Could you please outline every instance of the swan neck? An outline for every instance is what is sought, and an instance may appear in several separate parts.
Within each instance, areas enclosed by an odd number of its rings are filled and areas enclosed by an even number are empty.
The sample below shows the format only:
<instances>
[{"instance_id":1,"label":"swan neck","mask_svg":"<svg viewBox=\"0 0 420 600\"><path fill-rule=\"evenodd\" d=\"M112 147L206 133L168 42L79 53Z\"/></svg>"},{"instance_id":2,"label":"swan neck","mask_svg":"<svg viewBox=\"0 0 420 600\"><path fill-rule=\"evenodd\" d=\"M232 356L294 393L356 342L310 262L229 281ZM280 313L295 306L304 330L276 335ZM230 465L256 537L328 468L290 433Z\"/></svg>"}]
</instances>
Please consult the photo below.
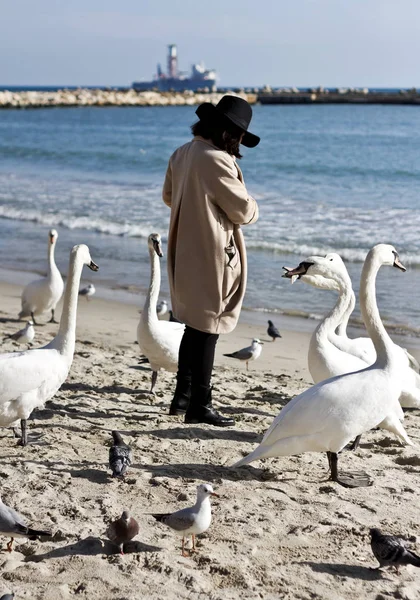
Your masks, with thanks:
<instances>
[{"instance_id":1,"label":"swan neck","mask_svg":"<svg viewBox=\"0 0 420 600\"><path fill-rule=\"evenodd\" d=\"M151 265L151 276L150 283L144 307L144 311L147 315L148 320L157 318L156 308L160 290L161 275L160 262L159 258L153 249L149 249Z\"/></svg>"},{"instance_id":2,"label":"swan neck","mask_svg":"<svg viewBox=\"0 0 420 600\"><path fill-rule=\"evenodd\" d=\"M317 330L317 337L319 338L323 337L328 338L329 334L335 331L342 321L343 316L348 306L350 298L351 292L348 286L345 285L343 281L339 281L339 294L337 302L332 309L318 326Z\"/></svg>"},{"instance_id":3,"label":"swan neck","mask_svg":"<svg viewBox=\"0 0 420 600\"><path fill-rule=\"evenodd\" d=\"M55 241L54 243L48 242L48 271L50 275L52 271L57 268L55 262L55 256L54 258L55 250Z\"/></svg>"},{"instance_id":4,"label":"swan neck","mask_svg":"<svg viewBox=\"0 0 420 600\"><path fill-rule=\"evenodd\" d=\"M360 286L360 305L362 317L369 335L374 345L377 355L377 361L385 365L389 361L391 348L393 343L386 330L382 322L378 308L376 298L376 279L381 263L371 254L367 257L362 270Z\"/></svg>"},{"instance_id":5,"label":"swan neck","mask_svg":"<svg viewBox=\"0 0 420 600\"><path fill-rule=\"evenodd\" d=\"M356 302L355 295L351 287L350 286L349 299L348 305L343 314L341 322L338 326L337 330L337 334L340 336L347 337L347 328L350 317L354 310Z\"/></svg>"},{"instance_id":6,"label":"swan neck","mask_svg":"<svg viewBox=\"0 0 420 600\"><path fill-rule=\"evenodd\" d=\"M62 354L73 356L75 344L76 325L78 294L79 284L84 263L79 259L76 253L70 255L69 267L64 296L63 306L59 329L58 333L53 343L55 348L59 350Z\"/></svg>"}]
</instances>

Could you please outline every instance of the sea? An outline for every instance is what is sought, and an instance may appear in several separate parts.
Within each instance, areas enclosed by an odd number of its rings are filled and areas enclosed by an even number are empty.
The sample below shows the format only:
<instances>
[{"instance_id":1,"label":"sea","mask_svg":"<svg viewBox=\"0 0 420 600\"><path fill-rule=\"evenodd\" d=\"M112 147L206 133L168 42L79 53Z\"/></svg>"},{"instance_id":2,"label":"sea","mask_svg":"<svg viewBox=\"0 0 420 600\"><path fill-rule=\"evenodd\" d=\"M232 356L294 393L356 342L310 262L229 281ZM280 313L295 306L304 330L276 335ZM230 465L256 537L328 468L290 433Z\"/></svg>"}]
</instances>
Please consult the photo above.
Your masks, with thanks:
<instances>
[{"instance_id":1,"label":"sea","mask_svg":"<svg viewBox=\"0 0 420 600\"><path fill-rule=\"evenodd\" d=\"M282 277L284 266L293 267L309 256L337 252L345 260L357 294L362 264L369 249L378 242L393 243L407 269L407 273L383 266L378 276L377 293L380 312L389 329L414 339L420 335L420 108L415 106L349 105L276 105L255 107L251 130L262 138L256 149L244 149L240 163L248 190L259 202L260 216L258 223L243 228L248 250L249 276L243 314L249 319L280 321L288 315L314 326L313 320L326 313L336 301L334 292L319 291L298 281L293 285ZM82 107L0 111L0 279L24 284L33 273L45 273L48 230L53 227L59 232L55 261L65 275L71 246L86 242L101 270L97 274L84 273L85 281L94 282L100 296L141 304L151 276L146 240L150 232L160 232L166 244L170 210L161 201L161 189L170 153L190 139L190 125L195 122L194 107ZM165 264L163 265L162 298L169 298ZM353 324L360 321L360 310L355 309Z\"/></svg>"}]
</instances>

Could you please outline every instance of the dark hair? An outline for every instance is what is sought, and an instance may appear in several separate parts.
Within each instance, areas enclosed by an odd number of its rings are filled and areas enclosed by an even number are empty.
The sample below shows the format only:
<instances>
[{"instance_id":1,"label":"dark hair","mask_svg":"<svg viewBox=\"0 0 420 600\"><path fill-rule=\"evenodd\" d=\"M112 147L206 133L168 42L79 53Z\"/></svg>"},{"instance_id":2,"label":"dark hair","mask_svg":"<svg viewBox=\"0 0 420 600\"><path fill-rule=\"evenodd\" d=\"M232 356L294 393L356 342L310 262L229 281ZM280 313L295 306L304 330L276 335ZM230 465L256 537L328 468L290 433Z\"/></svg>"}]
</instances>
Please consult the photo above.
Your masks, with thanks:
<instances>
[{"instance_id":1,"label":"dark hair","mask_svg":"<svg viewBox=\"0 0 420 600\"><path fill-rule=\"evenodd\" d=\"M242 156L239 150L240 142L244 131L226 119L221 118L219 122L200 120L191 126L191 131L194 136L200 136L213 142L218 148L239 159L243 157Z\"/></svg>"}]
</instances>

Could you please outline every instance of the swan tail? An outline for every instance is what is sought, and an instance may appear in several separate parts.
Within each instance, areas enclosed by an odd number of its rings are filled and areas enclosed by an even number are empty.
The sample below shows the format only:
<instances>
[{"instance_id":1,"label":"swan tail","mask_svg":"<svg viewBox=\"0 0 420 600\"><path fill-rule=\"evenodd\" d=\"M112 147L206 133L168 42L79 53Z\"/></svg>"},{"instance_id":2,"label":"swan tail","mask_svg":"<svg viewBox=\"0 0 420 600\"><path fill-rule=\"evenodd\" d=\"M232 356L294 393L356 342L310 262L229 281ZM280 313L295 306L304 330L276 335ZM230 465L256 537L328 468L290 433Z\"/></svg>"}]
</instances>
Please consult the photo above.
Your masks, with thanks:
<instances>
[{"instance_id":1,"label":"swan tail","mask_svg":"<svg viewBox=\"0 0 420 600\"><path fill-rule=\"evenodd\" d=\"M234 468L246 465L256 460L269 457L274 455L270 451L272 446L267 446L259 445L255 450L231 466Z\"/></svg>"},{"instance_id":2,"label":"swan tail","mask_svg":"<svg viewBox=\"0 0 420 600\"><path fill-rule=\"evenodd\" d=\"M308 452L325 452L331 449L331 445L321 432L313 434L292 436L273 440L272 443L262 443L252 452L236 463L232 467L237 467L245 465L255 460L260 459L274 457L299 455ZM406 435L407 443L411 443ZM346 442L344 441L343 448Z\"/></svg>"},{"instance_id":3,"label":"swan tail","mask_svg":"<svg viewBox=\"0 0 420 600\"><path fill-rule=\"evenodd\" d=\"M412 446L416 445L410 440L400 420L395 417L388 417L378 425L381 428L391 432L395 434L399 440L407 445Z\"/></svg>"}]
</instances>

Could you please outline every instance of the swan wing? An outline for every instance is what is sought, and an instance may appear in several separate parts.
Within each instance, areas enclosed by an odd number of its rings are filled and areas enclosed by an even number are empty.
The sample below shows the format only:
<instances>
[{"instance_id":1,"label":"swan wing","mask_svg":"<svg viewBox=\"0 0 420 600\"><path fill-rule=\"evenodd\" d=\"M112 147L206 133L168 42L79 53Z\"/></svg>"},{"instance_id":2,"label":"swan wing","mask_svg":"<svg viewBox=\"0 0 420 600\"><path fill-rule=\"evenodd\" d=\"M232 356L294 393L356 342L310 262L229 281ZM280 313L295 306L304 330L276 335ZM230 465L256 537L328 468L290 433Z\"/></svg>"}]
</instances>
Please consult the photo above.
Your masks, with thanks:
<instances>
[{"instance_id":1,"label":"swan wing","mask_svg":"<svg viewBox=\"0 0 420 600\"><path fill-rule=\"evenodd\" d=\"M69 364L56 350L37 349L27 351L0 355L0 424L7 424L22 417L22 411L29 416L35 407L41 406L53 396L65 380L69 370Z\"/></svg>"},{"instance_id":2,"label":"swan wing","mask_svg":"<svg viewBox=\"0 0 420 600\"><path fill-rule=\"evenodd\" d=\"M55 306L63 295L64 285L61 275L57 268L57 273L55 277L46 277L32 282L25 287L22 293L21 302L22 306L21 317L25 316L29 316L31 312L36 311L43 312Z\"/></svg>"},{"instance_id":3,"label":"swan wing","mask_svg":"<svg viewBox=\"0 0 420 600\"><path fill-rule=\"evenodd\" d=\"M177 368L178 362L179 348L184 331L185 325L180 323L165 321L156 321L151 324L146 321L141 319L138 327L137 334L138 342L142 353L148 358L153 370L164 369L174 372Z\"/></svg>"},{"instance_id":4,"label":"swan wing","mask_svg":"<svg viewBox=\"0 0 420 600\"><path fill-rule=\"evenodd\" d=\"M399 391L380 369L374 370L369 369L329 379L315 385L296 397L283 408L263 437L261 445L271 445L280 439L295 436L305 436L323 433L327 450L330 439L342 440L344 446L348 440L378 425L392 409L397 410L396 401L399 395Z\"/></svg>"},{"instance_id":5,"label":"swan wing","mask_svg":"<svg viewBox=\"0 0 420 600\"><path fill-rule=\"evenodd\" d=\"M333 335L330 340L338 349L360 359L368 365L370 365L374 363L376 359L376 352L370 338L365 338L361 337L352 339L345 336Z\"/></svg>"}]
</instances>

